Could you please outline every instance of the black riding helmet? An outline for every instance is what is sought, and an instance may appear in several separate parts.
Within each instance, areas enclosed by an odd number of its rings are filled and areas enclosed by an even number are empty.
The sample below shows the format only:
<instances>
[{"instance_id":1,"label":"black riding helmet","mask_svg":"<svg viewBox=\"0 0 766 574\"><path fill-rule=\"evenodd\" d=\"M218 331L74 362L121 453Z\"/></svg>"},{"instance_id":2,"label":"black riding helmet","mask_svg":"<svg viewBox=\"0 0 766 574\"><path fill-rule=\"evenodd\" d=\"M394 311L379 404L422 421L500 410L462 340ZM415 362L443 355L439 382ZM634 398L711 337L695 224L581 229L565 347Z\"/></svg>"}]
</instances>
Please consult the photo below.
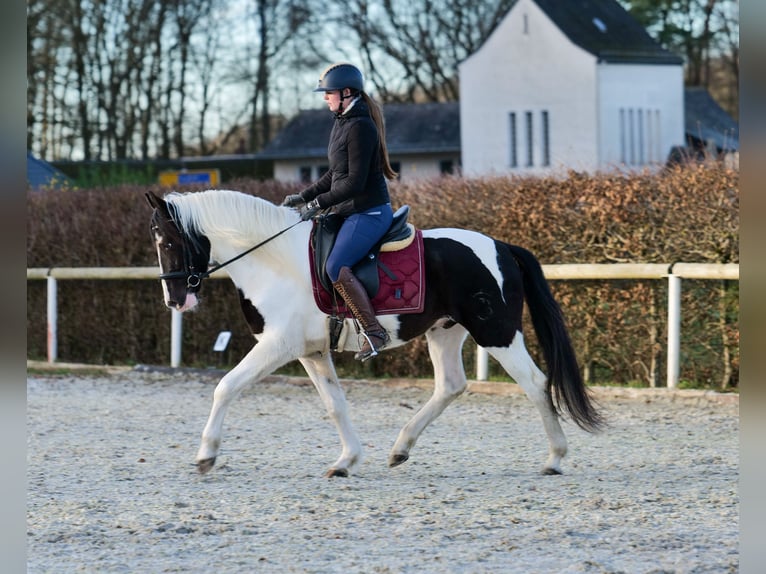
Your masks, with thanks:
<instances>
[{"instance_id":1,"label":"black riding helmet","mask_svg":"<svg viewBox=\"0 0 766 574\"><path fill-rule=\"evenodd\" d=\"M321 92L341 90L349 88L353 94L363 91L364 78L362 73L358 68L351 64L347 63L338 63L330 66L322 73L314 92Z\"/></svg>"}]
</instances>

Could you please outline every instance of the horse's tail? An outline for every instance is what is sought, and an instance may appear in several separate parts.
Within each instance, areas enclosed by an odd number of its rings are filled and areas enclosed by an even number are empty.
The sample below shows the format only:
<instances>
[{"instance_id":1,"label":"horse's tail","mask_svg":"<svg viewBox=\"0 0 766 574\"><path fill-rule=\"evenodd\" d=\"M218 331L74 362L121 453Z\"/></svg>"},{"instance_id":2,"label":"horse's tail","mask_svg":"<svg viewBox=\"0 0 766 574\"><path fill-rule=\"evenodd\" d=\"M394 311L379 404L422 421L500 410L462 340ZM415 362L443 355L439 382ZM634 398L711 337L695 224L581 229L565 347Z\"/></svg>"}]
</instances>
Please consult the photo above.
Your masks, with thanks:
<instances>
[{"instance_id":1,"label":"horse's tail","mask_svg":"<svg viewBox=\"0 0 766 574\"><path fill-rule=\"evenodd\" d=\"M539 262L531 252L518 246L508 245L522 272L526 300L535 332L542 350L548 370L547 388L550 396L552 386L555 392L555 405L560 413L562 405L575 423L586 431L594 432L604 426L604 420L588 393L581 375L577 362L576 357L560 306L554 298L552 294Z\"/></svg>"}]
</instances>

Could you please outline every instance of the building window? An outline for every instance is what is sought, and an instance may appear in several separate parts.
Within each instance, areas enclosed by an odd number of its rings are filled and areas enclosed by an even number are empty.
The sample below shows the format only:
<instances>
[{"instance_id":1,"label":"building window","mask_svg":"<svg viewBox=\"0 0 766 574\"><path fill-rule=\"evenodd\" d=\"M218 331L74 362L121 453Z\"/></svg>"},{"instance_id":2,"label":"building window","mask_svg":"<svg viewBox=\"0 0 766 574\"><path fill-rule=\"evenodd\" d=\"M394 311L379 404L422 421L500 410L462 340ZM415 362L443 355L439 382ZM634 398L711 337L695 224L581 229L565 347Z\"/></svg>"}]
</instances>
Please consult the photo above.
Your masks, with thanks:
<instances>
[{"instance_id":1,"label":"building window","mask_svg":"<svg viewBox=\"0 0 766 574\"><path fill-rule=\"evenodd\" d=\"M400 180L402 175L401 170L401 162L397 161L391 161L390 164L393 170L394 171L395 171L397 175L396 180Z\"/></svg>"},{"instance_id":2,"label":"building window","mask_svg":"<svg viewBox=\"0 0 766 574\"><path fill-rule=\"evenodd\" d=\"M637 112L638 143L638 161L639 165L645 165L645 152L644 129L644 117L643 110L639 109Z\"/></svg>"},{"instance_id":3,"label":"building window","mask_svg":"<svg viewBox=\"0 0 766 574\"><path fill-rule=\"evenodd\" d=\"M440 173L443 175L454 175L454 164L453 160L441 160L439 166L440 164Z\"/></svg>"},{"instance_id":4,"label":"building window","mask_svg":"<svg viewBox=\"0 0 766 574\"><path fill-rule=\"evenodd\" d=\"M620 147L620 161L623 165L627 163L627 149L626 136L627 132L626 125L626 116L624 108L620 108L619 113L619 125Z\"/></svg>"},{"instance_id":5,"label":"building window","mask_svg":"<svg viewBox=\"0 0 766 574\"><path fill-rule=\"evenodd\" d=\"M524 13L523 18L523 34L527 35L529 32L528 19L528 15Z\"/></svg>"},{"instance_id":6,"label":"building window","mask_svg":"<svg viewBox=\"0 0 766 574\"><path fill-rule=\"evenodd\" d=\"M525 112L526 130L526 166L531 167L534 165L533 160L533 115L531 111L527 111L529 112Z\"/></svg>"},{"instance_id":7,"label":"building window","mask_svg":"<svg viewBox=\"0 0 766 574\"><path fill-rule=\"evenodd\" d=\"M328 170L329 172L329 166L325 165L322 165L317 168L318 176L318 178L321 178Z\"/></svg>"},{"instance_id":8,"label":"building window","mask_svg":"<svg viewBox=\"0 0 766 574\"><path fill-rule=\"evenodd\" d=\"M655 156L655 161L661 162L664 160L661 156L661 131L660 114L660 110L654 110L654 134Z\"/></svg>"},{"instance_id":9,"label":"building window","mask_svg":"<svg viewBox=\"0 0 766 574\"><path fill-rule=\"evenodd\" d=\"M550 166L550 147L549 124L549 114L547 110L541 112L542 128L542 166Z\"/></svg>"},{"instance_id":10,"label":"building window","mask_svg":"<svg viewBox=\"0 0 766 574\"><path fill-rule=\"evenodd\" d=\"M299 181L302 183L309 183L311 180L311 166L300 166L299 169Z\"/></svg>"},{"instance_id":11,"label":"building window","mask_svg":"<svg viewBox=\"0 0 766 574\"><path fill-rule=\"evenodd\" d=\"M509 123L510 157L510 167L514 168L518 167L517 133L516 116L516 112L511 112L509 115Z\"/></svg>"}]
</instances>

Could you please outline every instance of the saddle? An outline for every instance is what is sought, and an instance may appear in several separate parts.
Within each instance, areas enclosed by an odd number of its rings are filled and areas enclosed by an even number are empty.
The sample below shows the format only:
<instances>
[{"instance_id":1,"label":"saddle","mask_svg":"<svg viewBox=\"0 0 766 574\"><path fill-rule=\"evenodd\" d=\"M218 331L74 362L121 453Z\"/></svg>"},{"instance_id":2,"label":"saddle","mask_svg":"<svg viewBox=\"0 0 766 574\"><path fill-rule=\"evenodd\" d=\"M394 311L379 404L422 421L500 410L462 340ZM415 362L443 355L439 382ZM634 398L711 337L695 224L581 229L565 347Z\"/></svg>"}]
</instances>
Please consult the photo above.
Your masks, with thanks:
<instances>
[{"instance_id":1,"label":"saddle","mask_svg":"<svg viewBox=\"0 0 766 574\"><path fill-rule=\"evenodd\" d=\"M392 224L384 235L372 248L367 255L352 268L353 273L364 287L377 314L419 313L423 311L424 291L423 242L421 232L408 222L409 206L403 206L394 213ZM320 310L331 315L349 315L344 302L335 292L330 279L326 272L326 261L334 245L344 217L330 213L315 218L309 245L310 266L315 300Z\"/></svg>"}]
</instances>

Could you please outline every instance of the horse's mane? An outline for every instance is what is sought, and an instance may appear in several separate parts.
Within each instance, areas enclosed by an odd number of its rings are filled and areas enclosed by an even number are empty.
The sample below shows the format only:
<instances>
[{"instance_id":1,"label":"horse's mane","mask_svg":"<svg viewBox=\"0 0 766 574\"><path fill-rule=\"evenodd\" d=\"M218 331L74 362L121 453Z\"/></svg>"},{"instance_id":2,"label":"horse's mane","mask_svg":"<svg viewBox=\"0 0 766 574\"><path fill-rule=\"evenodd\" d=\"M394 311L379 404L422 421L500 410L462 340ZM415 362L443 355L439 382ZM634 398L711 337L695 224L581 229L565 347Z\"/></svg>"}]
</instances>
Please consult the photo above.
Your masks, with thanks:
<instances>
[{"instance_id":1,"label":"horse's mane","mask_svg":"<svg viewBox=\"0 0 766 574\"><path fill-rule=\"evenodd\" d=\"M179 223L188 231L195 231L210 238L216 237L245 246L275 234L296 221L296 214L292 210L282 209L263 199L237 191L212 189L207 191L182 193L175 192L168 194L165 198L175 209Z\"/></svg>"}]
</instances>

